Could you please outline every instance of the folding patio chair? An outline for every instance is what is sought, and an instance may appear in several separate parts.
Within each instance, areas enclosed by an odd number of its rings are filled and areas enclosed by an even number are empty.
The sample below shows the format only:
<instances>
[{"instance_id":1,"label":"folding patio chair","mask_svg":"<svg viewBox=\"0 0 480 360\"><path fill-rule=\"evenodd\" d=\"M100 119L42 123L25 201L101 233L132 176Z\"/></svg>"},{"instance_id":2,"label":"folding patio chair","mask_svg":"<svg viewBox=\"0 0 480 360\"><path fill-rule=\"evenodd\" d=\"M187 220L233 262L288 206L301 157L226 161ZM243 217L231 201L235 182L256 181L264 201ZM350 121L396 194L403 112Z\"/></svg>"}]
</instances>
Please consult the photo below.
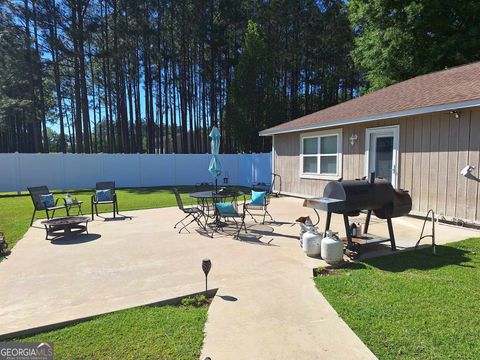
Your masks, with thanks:
<instances>
[{"instance_id":1,"label":"folding patio chair","mask_svg":"<svg viewBox=\"0 0 480 360\"><path fill-rule=\"evenodd\" d=\"M47 186L40 186L38 187L31 187L27 188L29 192L34 206L34 210L32 216L30 226L32 226L36 212L36 211L40 211L45 210L47 218L48 219L55 216L55 211L61 209L66 209L67 215L69 217L69 209L64 205L58 205L59 199L54 200L52 195L49 190ZM51 217L50 215L49 211L52 211Z\"/></svg>"},{"instance_id":2,"label":"folding patio chair","mask_svg":"<svg viewBox=\"0 0 480 360\"><path fill-rule=\"evenodd\" d=\"M182 200L177 188L173 189L175 195L178 208L183 212L183 213L187 215L175 224L174 228L175 230L180 223L182 226L179 231L180 234L183 229L188 231L187 226L194 222L196 222L203 230L206 227L201 223L200 219L203 215L202 211L199 207L193 206L185 207ZM191 217L192 218L189 222L185 224L184 221Z\"/></svg>"},{"instance_id":3,"label":"folding patio chair","mask_svg":"<svg viewBox=\"0 0 480 360\"><path fill-rule=\"evenodd\" d=\"M117 214L119 214L117 196L115 192L115 181L108 181L106 182L96 182L96 193L91 196L91 206L92 220L94 220L94 209L96 215L99 216L98 211L98 205L113 204L113 218L115 219Z\"/></svg>"},{"instance_id":4,"label":"folding patio chair","mask_svg":"<svg viewBox=\"0 0 480 360\"><path fill-rule=\"evenodd\" d=\"M262 191L262 192L252 191L252 200L245 204L245 212L248 213L255 222L255 223L259 223L254 216L263 216L262 224L265 224L266 215L270 216L271 221L274 221L273 217L268 211L268 206L270 202L267 192ZM261 213L254 213L257 211L261 211ZM255 198L255 194L257 194L257 198ZM263 192L263 196L262 195Z\"/></svg>"}]
</instances>

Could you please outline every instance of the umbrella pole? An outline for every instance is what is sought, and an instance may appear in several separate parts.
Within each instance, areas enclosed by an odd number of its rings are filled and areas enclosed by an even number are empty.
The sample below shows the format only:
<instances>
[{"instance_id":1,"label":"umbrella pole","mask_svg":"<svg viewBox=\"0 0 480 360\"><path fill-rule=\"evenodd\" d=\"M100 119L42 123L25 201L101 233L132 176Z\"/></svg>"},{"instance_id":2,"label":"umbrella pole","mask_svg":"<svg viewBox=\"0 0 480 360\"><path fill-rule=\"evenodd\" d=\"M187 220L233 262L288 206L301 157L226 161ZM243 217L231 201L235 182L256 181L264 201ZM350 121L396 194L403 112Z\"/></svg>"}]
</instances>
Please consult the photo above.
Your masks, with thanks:
<instances>
[{"instance_id":1,"label":"umbrella pole","mask_svg":"<svg viewBox=\"0 0 480 360\"><path fill-rule=\"evenodd\" d=\"M215 193L218 193L218 178L215 178Z\"/></svg>"}]
</instances>

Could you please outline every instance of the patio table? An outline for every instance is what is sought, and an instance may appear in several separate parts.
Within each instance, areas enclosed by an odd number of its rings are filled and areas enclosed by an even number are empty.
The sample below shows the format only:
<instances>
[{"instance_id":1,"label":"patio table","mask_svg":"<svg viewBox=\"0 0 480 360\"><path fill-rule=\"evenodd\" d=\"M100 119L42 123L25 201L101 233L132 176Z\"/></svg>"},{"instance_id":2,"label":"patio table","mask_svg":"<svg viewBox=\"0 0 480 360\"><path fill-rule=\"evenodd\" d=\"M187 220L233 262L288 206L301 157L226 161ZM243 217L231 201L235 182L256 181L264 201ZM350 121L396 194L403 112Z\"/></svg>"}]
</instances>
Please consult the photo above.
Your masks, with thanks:
<instances>
[{"instance_id":1,"label":"patio table","mask_svg":"<svg viewBox=\"0 0 480 360\"><path fill-rule=\"evenodd\" d=\"M190 197L202 200L215 199L222 199L227 198L227 197L232 195L232 192L225 192L205 191L198 191L200 192L195 192L190 194Z\"/></svg>"},{"instance_id":2,"label":"patio table","mask_svg":"<svg viewBox=\"0 0 480 360\"><path fill-rule=\"evenodd\" d=\"M216 201L219 200L223 200L229 197L235 197L245 194L241 191L231 191L227 190L222 192L208 191L202 191L191 193L189 196L196 199L203 204L208 203L208 200L212 200Z\"/></svg>"},{"instance_id":3,"label":"patio table","mask_svg":"<svg viewBox=\"0 0 480 360\"><path fill-rule=\"evenodd\" d=\"M190 197L197 199L202 207L205 216L209 217L209 204L209 200L212 200L212 204L218 201L222 201L229 197L235 197L244 194L240 191L231 191L227 190L225 191L202 191L191 193ZM219 226L224 226L225 224L220 221L216 207L217 206L213 206L213 215L216 217L213 223L206 225L211 225L213 224ZM207 209L207 213L205 213L205 209Z\"/></svg>"},{"instance_id":4,"label":"patio table","mask_svg":"<svg viewBox=\"0 0 480 360\"><path fill-rule=\"evenodd\" d=\"M72 235L77 235L84 232L88 234L87 225L89 221L89 218L84 216L74 216L70 217L54 218L40 222L45 226L46 234L47 241L50 235L55 239L62 237L66 238ZM85 225L81 224L85 223Z\"/></svg>"}]
</instances>

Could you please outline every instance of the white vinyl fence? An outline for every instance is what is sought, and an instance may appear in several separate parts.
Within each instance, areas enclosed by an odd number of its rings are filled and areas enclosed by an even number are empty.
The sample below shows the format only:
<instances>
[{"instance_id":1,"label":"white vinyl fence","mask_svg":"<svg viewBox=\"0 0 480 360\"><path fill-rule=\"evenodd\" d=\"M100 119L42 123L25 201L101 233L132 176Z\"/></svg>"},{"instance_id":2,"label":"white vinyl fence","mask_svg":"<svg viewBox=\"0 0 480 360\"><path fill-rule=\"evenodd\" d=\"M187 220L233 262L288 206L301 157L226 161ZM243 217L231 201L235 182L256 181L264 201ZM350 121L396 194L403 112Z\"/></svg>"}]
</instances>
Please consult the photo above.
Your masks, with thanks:
<instances>
[{"instance_id":1,"label":"white vinyl fence","mask_svg":"<svg viewBox=\"0 0 480 360\"><path fill-rule=\"evenodd\" d=\"M117 187L144 187L182 185L192 185L203 182L213 182L212 176L207 171L211 154L31 154L15 153L13 154L0 154L0 192L25 191L27 187L33 186L46 185L51 189L69 189L92 188L97 181L114 180ZM262 153L260 154L219 154L224 173L218 180L219 184L224 184L224 177L228 178L228 184L235 185L249 186L256 182L270 183L271 179L271 153Z\"/></svg>"}]
</instances>

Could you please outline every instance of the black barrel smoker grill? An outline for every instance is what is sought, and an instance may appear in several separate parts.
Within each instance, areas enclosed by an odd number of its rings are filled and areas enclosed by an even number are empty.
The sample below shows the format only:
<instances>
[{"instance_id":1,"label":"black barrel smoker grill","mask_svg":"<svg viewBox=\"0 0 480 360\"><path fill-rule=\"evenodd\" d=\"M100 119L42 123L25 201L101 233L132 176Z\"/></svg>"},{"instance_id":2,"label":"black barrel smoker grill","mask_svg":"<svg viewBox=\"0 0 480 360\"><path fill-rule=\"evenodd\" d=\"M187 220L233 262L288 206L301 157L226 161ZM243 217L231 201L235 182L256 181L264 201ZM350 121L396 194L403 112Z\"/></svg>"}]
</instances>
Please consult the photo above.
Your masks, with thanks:
<instances>
[{"instance_id":1,"label":"black barrel smoker grill","mask_svg":"<svg viewBox=\"0 0 480 360\"><path fill-rule=\"evenodd\" d=\"M396 250L395 238L391 218L407 215L411 211L412 201L410 196L407 191L399 189L394 189L390 182L382 178L376 178L375 173L371 173L370 180L364 179L332 181L327 184L324 190L323 197L319 198L305 199L304 206L316 209L320 209L327 212L325 227L325 231L329 229L331 220L332 213L342 214L343 216L347 240L347 248L350 250L358 251L359 243L354 243L353 240L349 222L349 216L358 216L360 212L366 210L367 214L363 233L367 234L372 211L379 219L386 219L389 233L389 238L372 238L364 244L378 243L390 241L392 250Z\"/></svg>"}]
</instances>

